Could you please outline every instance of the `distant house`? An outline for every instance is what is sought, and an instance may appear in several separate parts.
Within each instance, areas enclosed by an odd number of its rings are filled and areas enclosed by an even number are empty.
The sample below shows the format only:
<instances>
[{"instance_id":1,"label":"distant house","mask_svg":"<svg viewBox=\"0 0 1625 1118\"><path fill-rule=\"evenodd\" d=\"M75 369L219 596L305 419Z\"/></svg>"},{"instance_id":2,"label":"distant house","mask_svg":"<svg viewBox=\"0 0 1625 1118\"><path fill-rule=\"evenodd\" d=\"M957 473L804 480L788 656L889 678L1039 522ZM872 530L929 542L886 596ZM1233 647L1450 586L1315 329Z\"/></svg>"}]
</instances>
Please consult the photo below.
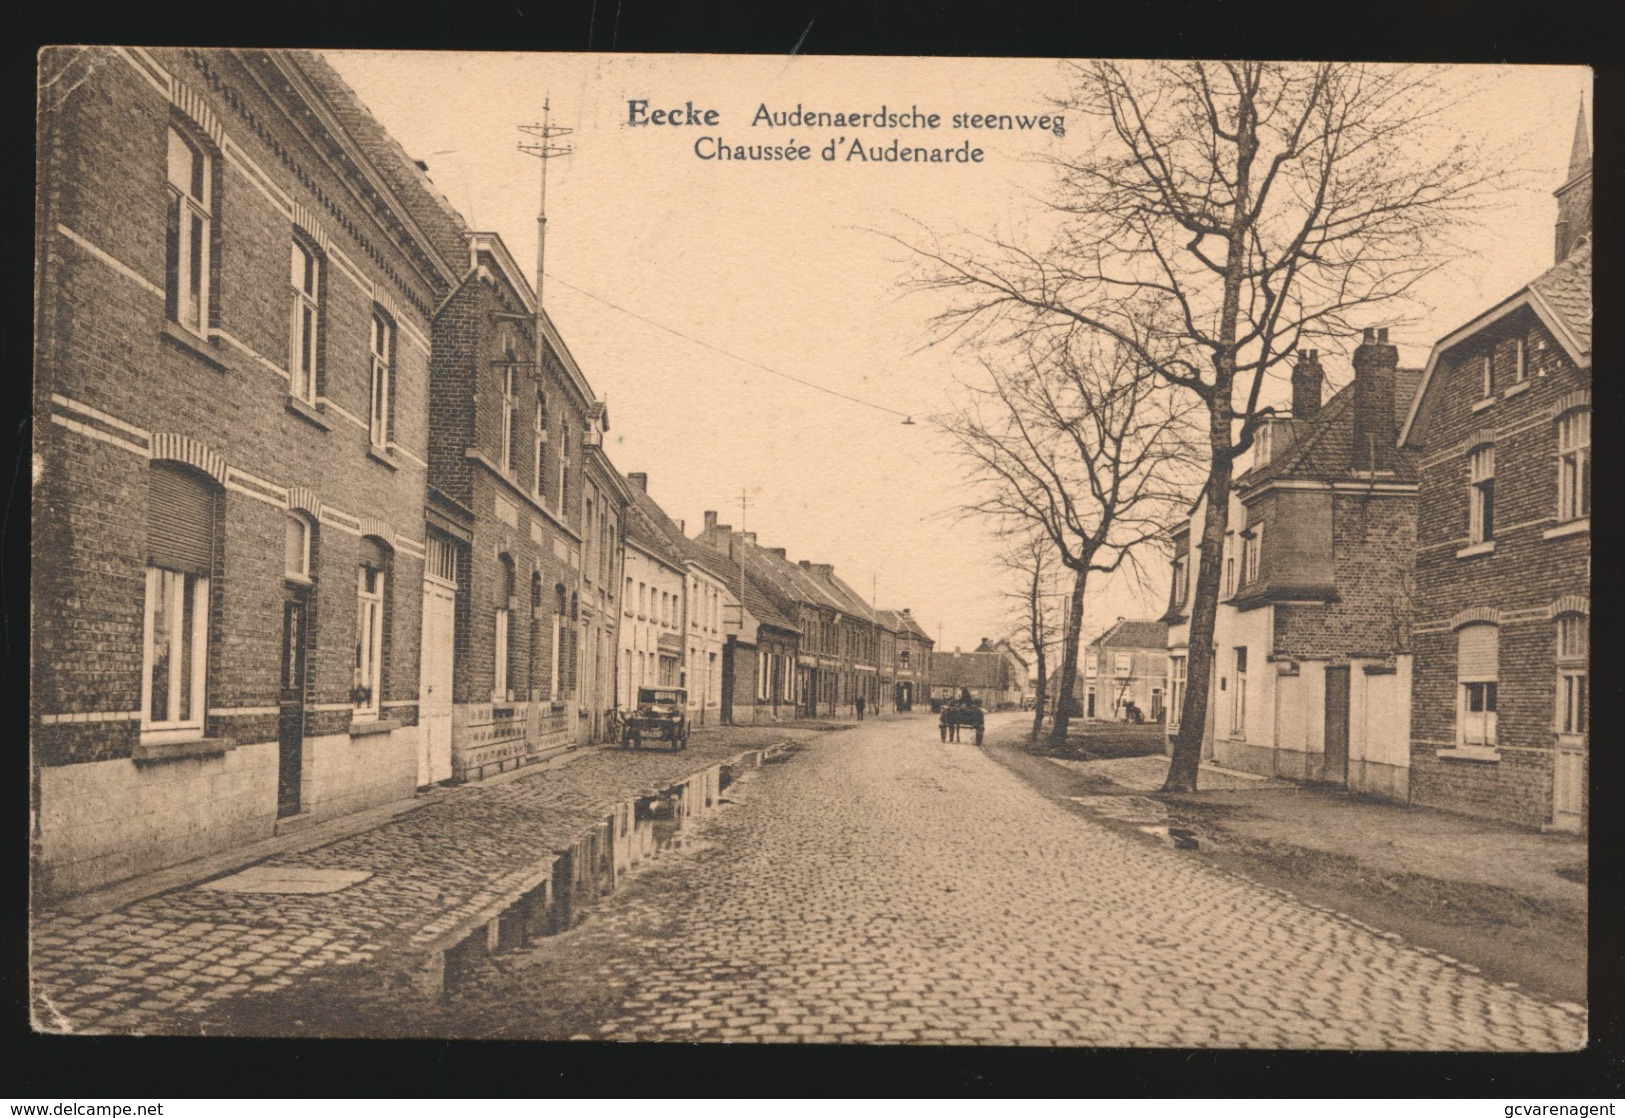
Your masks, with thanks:
<instances>
[{"instance_id":1,"label":"distant house","mask_svg":"<svg viewBox=\"0 0 1625 1118\"><path fill-rule=\"evenodd\" d=\"M1410 663L1411 571L1416 525L1417 455L1396 447L1398 427L1418 382L1419 371L1398 369L1398 352L1384 330L1367 329L1352 357L1354 380L1322 403L1323 372L1317 351L1301 351L1292 373L1291 413L1267 420L1233 484L1214 635L1215 657L1202 756L1222 766L1290 779L1334 784L1400 799L1407 797L1408 759L1404 746ZM1189 599L1206 505L1204 497L1174 534L1173 584L1165 620L1169 626L1169 734L1176 732L1185 688Z\"/></svg>"},{"instance_id":2,"label":"distant house","mask_svg":"<svg viewBox=\"0 0 1625 1118\"><path fill-rule=\"evenodd\" d=\"M1129 720L1135 710L1144 721L1157 722L1164 718L1166 708L1168 652L1168 624L1161 620L1119 620L1086 647L1082 676L1082 710L1085 718L1120 721Z\"/></svg>"},{"instance_id":3,"label":"distant house","mask_svg":"<svg viewBox=\"0 0 1625 1118\"><path fill-rule=\"evenodd\" d=\"M911 711L916 702L928 702L930 693L933 641L912 615L909 608L896 611L886 610L878 611L881 623L896 634L892 667L894 683L893 700L895 710L900 713Z\"/></svg>"},{"instance_id":4,"label":"distant house","mask_svg":"<svg viewBox=\"0 0 1625 1118\"><path fill-rule=\"evenodd\" d=\"M1437 343L1428 359L1418 396L1402 431L1402 446L1421 462L1416 564L1416 663L1408 728L1412 801L1518 824L1574 831L1584 829L1588 813L1591 350L1591 157L1583 113L1576 127L1567 182L1558 190L1555 265Z\"/></svg>"},{"instance_id":5,"label":"distant house","mask_svg":"<svg viewBox=\"0 0 1625 1118\"><path fill-rule=\"evenodd\" d=\"M933 709L967 691L986 708L994 710L1020 707L1026 692L1027 664L1004 640L996 643L984 638L976 650L971 652L938 653L932 658L931 699Z\"/></svg>"}]
</instances>

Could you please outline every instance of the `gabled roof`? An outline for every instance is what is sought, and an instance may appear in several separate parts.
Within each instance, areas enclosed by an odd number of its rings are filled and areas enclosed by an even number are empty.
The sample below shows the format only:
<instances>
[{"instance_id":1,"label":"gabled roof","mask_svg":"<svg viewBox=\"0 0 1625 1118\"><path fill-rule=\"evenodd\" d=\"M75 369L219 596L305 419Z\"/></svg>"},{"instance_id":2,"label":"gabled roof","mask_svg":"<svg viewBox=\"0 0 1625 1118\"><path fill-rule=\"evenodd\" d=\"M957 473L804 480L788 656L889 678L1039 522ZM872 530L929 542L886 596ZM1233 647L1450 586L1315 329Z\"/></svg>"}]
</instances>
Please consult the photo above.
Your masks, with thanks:
<instances>
[{"instance_id":1,"label":"gabled roof","mask_svg":"<svg viewBox=\"0 0 1625 1118\"><path fill-rule=\"evenodd\" d=\"M1588 239L1566 258L1536 277L1530 283L1435 343L1423 370L1421 384L1405 420L1400 439L1401 446L1410 441L1425 397L1431 388L1435 371L1442 356L1488 327L1525 307L1535 314L1578 368L1590 369L1592 357L1592 244Z\"/></svg>"},{"instance_id":2,"label":"gabled roof","mask_svg":"<svg viewBox=\"0 0 1625 1118\"><path fill-rule=\"evenodd\" d=\"M1347 479L1354 465L1354 386L1352 382L1343 387L1310 418L1292 420L1293 440L1290 445L1262 466L1247 471L1235 480L1237 489L1252 488L1269 481L1287 478L1329 481ZM1393 395L1396 427L1404 421L1420 380L1420 369L1396 369ZM1402 483L1415 482L1417 478L1414 455L1401 449L1392 458L1393 480Z\"/></svg>"},{"instance_id":3,"label":"gabled roof","mask_svg":"<svg viewBox=\"0 0 1625 1118\"><path fill-rule=\"evenodd\" d=\"M1087 647L1098 649L1109 646L1123 648L1143 648L1161 651L1166 649L1168 624L1161 620L1137 620L1120 620L1090 643Z\"/></svg>"},{"instance_id":4,"label":"gabled roof","mask_svg":"<svg viewBox=\"0 0 1625 1118\"><path fill-rule=\"evenodd\" d=\"M686 554L679 542L683 536L664 512L641 486L628 483L632 498L626 521L626 530L629 541L648 553L680 571L685 569Z\"/></svg>"},{"instance_id":5,"label":"gabled roof","mask_svg":"<svg viewBox=\"0 0 1625 1118\"><path fill-rule=\"evenodd\" d=\"M952 652L935 654L932 659L931 681L934 686L947 686L959 688L1007 689L1010 665L1005 656L995 652Z\"/></svg>"}]
</instances>

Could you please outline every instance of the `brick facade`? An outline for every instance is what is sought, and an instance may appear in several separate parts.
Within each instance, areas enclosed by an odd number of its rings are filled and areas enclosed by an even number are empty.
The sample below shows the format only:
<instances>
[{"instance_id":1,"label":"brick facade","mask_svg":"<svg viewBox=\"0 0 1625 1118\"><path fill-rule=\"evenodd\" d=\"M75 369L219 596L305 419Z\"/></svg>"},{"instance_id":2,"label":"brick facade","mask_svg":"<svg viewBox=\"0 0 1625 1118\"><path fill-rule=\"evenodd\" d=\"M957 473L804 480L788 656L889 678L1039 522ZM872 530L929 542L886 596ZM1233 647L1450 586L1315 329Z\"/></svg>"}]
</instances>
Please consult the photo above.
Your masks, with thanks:
<instances>
[{"instance_id":1,"label":"brick facade","mask_svg":"<svg viewBox=\"0 0 1625 1118\"><path fill-rule=\"evenodd\" d=\"M272 834L279 814L278 738L284 599L296 595L307 604L302 744L288 773L300 818L320 818L412 794L417 748L418 640L426 463L429 320L440 272L433 250L411 235L396 203L365 188L375 169L347 135L330 130L327 102L311 88L299 56L278 52L91 48L42 55L42 70L74 69L40 113L39 353L35 379L36 443L33 724L38 885L47 895L74 892ZM204 716L196 732L143 732L142 692L150 475L156 463L203 480L215 503L215 552L208 584ZM182 326L171 295L168 222L171 127L199 152L207 168L208 298L200 323ZM371 713L356 705L357 578L366 537L385 554L381 692ZM314 399L297 399L292 367L290 255L296 237L313 247L321 268ZM369 431L374 314L392 323L393 429L376 449ZM312 535L309 579L284 577L289 512L306 516Z\"/></svg>"}]
</instances>

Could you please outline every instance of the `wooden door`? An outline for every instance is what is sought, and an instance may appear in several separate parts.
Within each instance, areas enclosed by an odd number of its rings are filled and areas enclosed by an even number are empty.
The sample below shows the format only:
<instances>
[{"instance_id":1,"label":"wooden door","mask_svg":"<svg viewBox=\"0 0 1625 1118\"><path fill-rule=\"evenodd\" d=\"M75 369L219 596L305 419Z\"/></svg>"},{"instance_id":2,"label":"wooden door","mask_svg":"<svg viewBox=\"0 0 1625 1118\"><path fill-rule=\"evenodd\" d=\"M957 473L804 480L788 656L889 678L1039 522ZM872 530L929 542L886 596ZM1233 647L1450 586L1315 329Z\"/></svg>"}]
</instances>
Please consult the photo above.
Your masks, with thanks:
<instances>
[{"instance_id":1,"label":"wooden door","mask_svg":"<svg viewBox=\"0 0 1625 1118\"><path fill-rule=\"evenodd\" d=\"M279 701L279 752L277 813L279 818L299 814L301 806L304 713L306 681L306 600L302 592L290 590L284 602Z\"/></svg>"},{"instance_id":2,"label":"wooden door","mask_svg":"<svg viewBox=\"0 0 1625 1118\"><path fill-rule=\"evenodd\" d=\"M426 579L424 585L419 703L420 735L418 785L422 787L451 778L452 692L454 662L456 595L455 587L437 579Z\"/></svg>"},{"instance_id":3,"label":"wooden door","mask_svg":"<svg viewBox=\"0 0 1625 1118\"><path fill-rule=\"evenodd\" d=\"M1326 667L1325 673L1325 744L1321 781L1346 787L1348 766L1350 711L1349 704L1350 678L1348 665Z\"/></svg>"}]
</instances>

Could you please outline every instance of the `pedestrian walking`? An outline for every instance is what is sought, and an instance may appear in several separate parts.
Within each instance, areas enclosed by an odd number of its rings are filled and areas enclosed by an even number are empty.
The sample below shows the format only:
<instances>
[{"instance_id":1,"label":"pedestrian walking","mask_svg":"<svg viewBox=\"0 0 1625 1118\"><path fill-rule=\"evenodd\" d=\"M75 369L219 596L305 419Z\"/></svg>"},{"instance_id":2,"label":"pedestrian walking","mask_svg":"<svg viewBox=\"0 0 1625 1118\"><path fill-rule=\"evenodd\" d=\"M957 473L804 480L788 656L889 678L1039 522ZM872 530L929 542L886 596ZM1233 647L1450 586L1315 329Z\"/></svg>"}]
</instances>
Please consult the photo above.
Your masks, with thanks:
<instances>
[{"instance_id":1,"label":"pedestrian walking","mask_svg":"<svg viewBox=\"0 0 1625 1118\"><path fill-rule=\"evenodd\" d=\"M855 701L857 720L864 720L865 702L865 697L860 694L856 697Z\"/></svg>"}]
</instances>

